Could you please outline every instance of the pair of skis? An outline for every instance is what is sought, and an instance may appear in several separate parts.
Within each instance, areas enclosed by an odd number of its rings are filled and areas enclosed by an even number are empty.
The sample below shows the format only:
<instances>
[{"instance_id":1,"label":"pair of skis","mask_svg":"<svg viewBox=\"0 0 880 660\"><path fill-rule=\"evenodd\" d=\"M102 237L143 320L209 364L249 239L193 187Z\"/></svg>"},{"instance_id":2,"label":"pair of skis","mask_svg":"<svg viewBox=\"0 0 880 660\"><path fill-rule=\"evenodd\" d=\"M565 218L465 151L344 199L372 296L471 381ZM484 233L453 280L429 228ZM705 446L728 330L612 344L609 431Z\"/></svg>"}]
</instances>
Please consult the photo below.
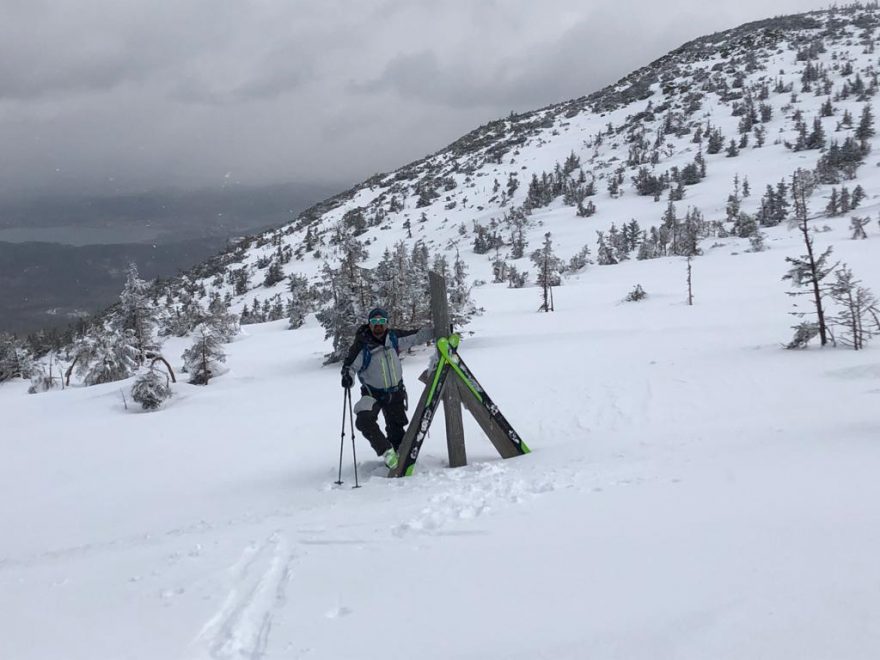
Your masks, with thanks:
<instances>
[{"instance_id":1,"label":"pair of skis","mask_svg":"<svg viewBox=\"0 0 880 660\"><path fill-rule=\"evenodd\" d=\"M430 372L425 390L420 399L409 427L400 446L398 466L389 472L389 477L410 476L413 472L416 461L440 402L445 387L456 386L459 390L461 400L465 407L475 418L504 459L525 454L531 451L483 388L457 352L460 341L459 334L453 334L448 337L439 338L436 343L438 353L434 369Z\"/></svg>"}]
</instances>

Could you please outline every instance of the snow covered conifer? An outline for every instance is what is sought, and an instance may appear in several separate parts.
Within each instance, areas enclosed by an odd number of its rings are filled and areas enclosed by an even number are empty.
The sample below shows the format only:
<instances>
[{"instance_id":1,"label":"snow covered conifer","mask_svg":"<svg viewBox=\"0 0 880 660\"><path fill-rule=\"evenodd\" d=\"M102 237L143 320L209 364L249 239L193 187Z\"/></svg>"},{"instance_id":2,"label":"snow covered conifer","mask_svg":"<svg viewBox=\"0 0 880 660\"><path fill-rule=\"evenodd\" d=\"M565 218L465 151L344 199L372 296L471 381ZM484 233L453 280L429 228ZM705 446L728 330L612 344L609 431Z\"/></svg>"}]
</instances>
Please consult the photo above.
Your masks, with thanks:
<instances>
[{"instance_id":1,"label":"snow covered conifer","mask_svg":"<svg viewBox=\"0 0 880 660\"><path fill-rule=\"evenodd\" d=\"M158 345L154 338L157 324L157 313L149 294L149 285L144 280L140 279L136 265L132 263L129 267L127 279L120 297L120 303L118 325L123 334L129 337L131 344L137 353L136 360L139 364L144 361L146 353L157 349Z\"/></svg>"},{"instance_id":2,"label":"snow covered conifer","mask_svg":"<svg viewBox=\"0 0 880 660\"><path fill-rule=\"evenodd\" d=\"M855 136L862 144L864 149L866 149L867 141L869 139L875 135L874 119L870 103L866 103L863 107L862 114L860 118L859 126L856 128Z\"/></svg>"},{"instance_id":3,"label":"snow covered conifer","mask_svg":"<svg viewBox=\"0 0 880 660\"><path fill-rule=\"evenodd\" d=\"M561 285L561 271L564 263L554 254L552 242L551 233L547 232L544 237L544 243L542 248L532 253L531 258L537 269L537 283L542 289L540 310L546 312L555 311L552 299L552 287Z\"/></svg>"},{"instance_id":4,"label":"snow covered conifer","mask_svg":"<svg viewBox=\"0 0 880 660\"><path fill-rule=\"evenodd\" d=\"M588 245L584 245L580 251L571 257L568 264L568 270L572 272L578 272L584 269L588 265L592 263L590 256L590 250Z\"/></svg>"},{"instance_id":5,"label":"snow covered conifer","mask_svg":"<svg viewBox=\"0 0 880 660\"><path fill-rule=\"evenodd\" d=\"M235 295L243 295L249 291L250 275L247 265L242 267L229 272L229 278L230 284L232 284Z\"/></svg>"},{"instance_id":6,"label":"snow covered conifer","mask_svg":"<svg viewBox=\"0 0 880 660\"><path fill-rule=\"evenodd\" d=\"M506 261L500 257L496 250L496 256L492 263L493 283L502 283L507 281L507 274L509 267Z\"/></svg>"},{"instance_id":7,"label":"snow covered conifer","mask_svg":"<svg viewBox=\"0 0 880 660\"><path fill-rule=\"evenodd\" d=\"M394 246L393 252L388 248L384 251L382 259L375 269L376 297L393 318L398 319L403 318L406 305L407 291L412 270L408 251L403 241L398 241Z\"/></svg>"},{"instance_id":8,"label":"snow covered conifer","mask_svg":"<svg viewBox=\"0 0 880 660\"><path fill-rule=\"evenodd\" d=\"M430 251L427 246L422 240L418 240L412 247L409 263L411 273L406 283L404 313L400 320L401 324L405 323L409 325L422 325L430 322L431 316L429 290ZM403 253L395 257L400 260L404 259Z\"/></svg>"},{"instance_id":9,"label":"snow covered conifer","mask_svg":"<svg viewBox=\"0 0 880 660\"><path fill-rule=\"evenodd\" d=\"M47 368L41 363L35 362L30 370L30 376L31 384L27 392L33 394L46 392L52 389L57 385L56 380L60 382L60 376L54 376L51 360Z\"/></svg>"},{"instance_id":10,"label":"snow covered conifer","mask_svg":"<svg viewBox=\"0 0 880 660\"><path fill-rule=\"evenodd\" d=\"M239 333L240 329L239 317L229 311L229 305L225 300L216 295L211 298L207 314L204 319L204 321L215 335L223 342L230 342Z\"/></svg>"},{"instance_id":11,"label":"snow covered conifer","mask_svg":"<svg viewBox=\"0 0 880 660\"><path fill-rule=\"evenodd\" d=\"M354 329L361 323L366 312L372 304L372 274L362 265L368 255L366 248L357 239L343 235L339 250L340 260L339 267L334 269L327 264L323 267L324 285L323 292L328 303L315 315L325 330L325 337L332 340L332 351L326 355L327 362L334 362L342 358L349 345Z\"/></svg>"},{"instance_id":12,"label":"snow covered conifer","mask_svg":"<svg viewBox=\"0 0 880 660\"><path fill-rule=\"evenodd\" d=\"M745 212L740 212L734 222L733 228L733 234L740 238L752 238L758 231L758 224L755 217Z\"/></svg>"},{"instance_id":13,"label":"snow covered conifer","mask_svg":"<svg viewBox=\"0 0 880 660\"><path fill-rule=\"evenodd\" d=\"M284 272L281 264L279 260L273 259L267 269L264 277L263 286L268 288L284 280Z\"/></svg>"},{"instance_id":14,"label":"snow covered conifer","mask_svg":"<svg viewBox=\"0 0 880 660\"><path fill-rule=\"evenodd\" d=\"M189 383L199 385L207 385L210 378L214 376L220 364L225 362L226 357L219 338L203 325L197 331L194 337L193 343L182 355L186 372L190 374Z\"/></svg>"},{"instance_id":15,"label":"snow covered conifer","mask_svg":"<svg viewBox=\"0 0 880 660\"><path fill-rule=\"evenodd\" d=\"M180 295L182 305L172 307L164 322L164 332L177 337L183 337L190 333L194 328L205 320L206 313L198 301L190 297L188 293L182 291Z\"/></svg>"},{"instance_id":16,"label":"snow covered conifer","mask_svg":"<svg viewBox=\"0 0 880 660\"><path fill-rule=\"evenodd\" d=\"M597 231L597 265L613 265L618 263L614 256L613 249L607 244L603 231Z\"/></svg>"},{"instance_id":17,"label":"snow covered conifer","mask_svg":"<svg viewBox=\"0 0 880 660\"><path fill-rule=\"evenodd\" d=\"M287 313L289 320L289 325L290 329L295 329L303 326L305 315L309 310L311 299L308 280L305 276L294 273L289 276L288 287L291 295L288 300Z\"/></svg>"},{"instance_id":18,"label":"snow covered conifer","mask_svg":"<svg viewBox=\"0 0 880 660\"><path fill-rule=\"evenodd\" d=\"M741 207L740 184L738 175L735 175L734 182L734 190L728 197L726 207L727 222L735 222L739 215Z\"/></svg>"},{"instance_id":19,"label":"snow covered conifer","mask_svg":"<svg viewBox=\"0 0 880 660\"><path fill-rule=\"evenodd\" d=\"M790 350L795 349L801 349L806 348L810 341L819 334L818 324L814 322L808 322L804 321L793 327L795 331L793 338L785 347Z\"/></svg>"},{"instance_id":20,"label":"snow covered conifer","mask_svg":"<svg viewBox=\"0 0 880 660\"><path fill-rule=\"evenodd\" d=\"M457 252L453 266L451 281L448 282L450 320L456 327L460 327L468 322L478 310L471 297L471 286L468 280L468 267Z\"/></svg>"},{"instance_id":21,"label":"snow covered conifer","mask_svg":"<svg viewBox=\"0 0 880 660\"><path fill-rule=\"evenodd\" d=\"M515 266L510 266L507 276L509 288L523 288L528 280L528 271L524 271L520 272Z\"/></svg>"},{"instance_id":22,"label":"snow covered conifer","mask_svg":"<svg viewBox=\"0 0 880 660\"><path fill-rule=\"evenodd\" d=\"M97 329L84 337L78 342L75 357L77 373L87 386L102 384L127 379L144 359L138 350L133 339L133 330L122 333L110 332L103 329Z\"/></svg>"},{"instance_id":23,"label":"snow covered conifer","mask_svg":"<svg viewBox=\"0 0 880 660\"><path fill-rule=\"evenodd\" d=\"M826 214L831 217L837 216L840 211L840 198L836 187L832 187L831 195L825 210Z\"/></svg>"},{"instance_id":24,"label":"snow covered conifer","mask_svg":"<svg viewBox=\"0 0 880 660\"><path fill-rule=\"evenodd\" d=\"M647 297L647 294L639 283L627 294L624 300L627 302L637 302L642 300Z\"/></svg>"},{"instance_id":25,"label":"snow covered conifer","mask_svg":"<svg viewBox=\"0 0 880 660\"><path fill-rule=\"evenodd\" d=\"M139 375L131 389L131 395L133 400L141 405L144 410L156 410L166 400L170 397L172 393L168 376L151 365Z\"/></svg>"},{"instance_id":26,"label":"snow covered conifer","mask_svg":"<svg viewBox=\"0 0 880 660\"><path fill-rule=\"evenodd\" d=\"M14 378L30 378L33 363L30 355L21 342L11 335L0 335L0 383L6 380L10 380Z\"/></svg>"},{"instance_id":27,"label":"snow covered conifer","mask_svg":"<svg viewBox=\"0 0 880 660\"><path fill-rule=\"evenodd\" d=\"M520 209L512 209L509 213L505 215L504 221L510 230L510 258L515 260L523 257L527 246L526 230L528 230L529 220L526 214Z\"/></svg>"},{"instance_id":28,"label":"snow covered conifer","mask_svg":"<svg viewBox=\"0 0 880 660\"><path fill-rule=\"evenodd\" d=\"M750 247L749 252L761 252L767 249L765 241L766 241L766 234L760 231L756 231L753 235L749 237Z\"/></svg>"},{"instance_id":29,"label":"snow covered conifer","mask_svg":"<svg viewBox=\"0 0 880 660\"><path fill-rule=\"evenodd\" d=\"M850 228L852 234L851 238L854 240L861 239L867 239L867 235L865 228L870 222L870 217L861 218L853 216L855 217L851 217Z\"/></svg>"}]
</instances>

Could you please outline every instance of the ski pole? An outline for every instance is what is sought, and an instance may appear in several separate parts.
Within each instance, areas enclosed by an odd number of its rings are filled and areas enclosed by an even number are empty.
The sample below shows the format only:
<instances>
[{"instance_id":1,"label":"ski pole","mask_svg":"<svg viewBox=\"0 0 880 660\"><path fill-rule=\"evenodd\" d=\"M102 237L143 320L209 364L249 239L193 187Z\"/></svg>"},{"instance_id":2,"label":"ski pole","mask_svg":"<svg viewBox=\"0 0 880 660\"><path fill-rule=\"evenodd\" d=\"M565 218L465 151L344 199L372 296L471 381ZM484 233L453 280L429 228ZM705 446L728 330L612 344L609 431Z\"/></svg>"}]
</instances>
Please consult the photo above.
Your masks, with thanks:
<instances>
[{"instance_id":1,"label":"ski pole","mask_svg":"<svg viewBox=\"0 0 880 660\"><path fill-rule=\"evenodd\" d=\"M354 424L352 403L350 390L345 390L348 394L348 401L350 424L351 437L353 460L355 480L355 484L352 488L359 488L357 462L356 456Z\"/></svg>"},{"instance_id":2,"label":"ski pole","mask_svg":"<svg viewBox=\"0 0 880 660\"><path fill-rule=\"evenodd\" d=\"M333 482L337 485L342 485L343 482L341 478L342 472L343 451L345 438L345 422L346 424L345 411L346 401L349 395L349 390L345 388L344 393L342 416L342 426L340 442L339 467L338 470L338 478L336 482Z\"/></svg>"}]
</instances>

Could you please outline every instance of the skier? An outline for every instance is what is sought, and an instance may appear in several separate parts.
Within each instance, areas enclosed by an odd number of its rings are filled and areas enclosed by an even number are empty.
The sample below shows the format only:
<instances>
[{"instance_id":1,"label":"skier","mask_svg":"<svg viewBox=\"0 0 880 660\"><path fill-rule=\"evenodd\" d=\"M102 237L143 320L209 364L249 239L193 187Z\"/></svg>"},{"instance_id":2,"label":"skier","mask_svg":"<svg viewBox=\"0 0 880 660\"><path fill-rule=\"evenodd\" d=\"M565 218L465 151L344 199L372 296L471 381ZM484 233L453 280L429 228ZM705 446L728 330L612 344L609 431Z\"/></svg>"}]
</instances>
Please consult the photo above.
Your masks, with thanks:
<instances>
[{"instance_id":1,"label":"skier","mask_svg":"<svg viewBox=\"0 0 880 660\"><path fill-rule=\"evenodd\" d=\"M398 465L398 451L405 433L407 421L407 396L403 381L399 353L419 343L427 342L432 336L431 329L407 330L388 328L388 313L383 308L374 308L368 314L368 322L357 329L354 340L343 362L341 386L347 390L354 385L353 373L357 375L361 383L361 397L353 409L356 414L355 426L369 442L377 455L382 458L388 468L393 469ZM377 420L380 410L385 418L385 434L380 430Z\"/></svg>"}]
</instances>

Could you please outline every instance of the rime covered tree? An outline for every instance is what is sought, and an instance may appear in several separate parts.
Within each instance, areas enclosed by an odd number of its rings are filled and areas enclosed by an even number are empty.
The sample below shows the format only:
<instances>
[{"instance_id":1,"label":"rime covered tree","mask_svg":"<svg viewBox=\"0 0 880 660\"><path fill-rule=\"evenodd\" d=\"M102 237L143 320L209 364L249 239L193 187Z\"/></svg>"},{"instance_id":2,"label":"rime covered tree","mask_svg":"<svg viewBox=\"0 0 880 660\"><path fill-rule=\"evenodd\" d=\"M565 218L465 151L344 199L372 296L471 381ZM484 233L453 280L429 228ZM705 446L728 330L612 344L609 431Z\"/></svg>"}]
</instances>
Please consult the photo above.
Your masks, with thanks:
<instances>
[{"instance_id":1,"label":"rime covered tree","mask_svg":"<svg viewBox=\"0 0 880 660\"><path fill-rule=\"evenodd\" d=\"M102 328L96 328L77 342L74 351L74 362L78 375L87 386L102 384L127 379L142 364L143 358L131 336L131 330L127 333L109 332Z\"/></svg>"},{"instance_id":2,"label":"rime covered tree","mask_svg":"<svg viewBox=\"0 0 880 660\"><path fill-rule=\"evenodd\" d=\"M508 284L509 288L523 288L528 281L528 271L519 271L515 266L511 266L508 271L507 278L508 276Z\"/></svg>"},{"instance_id":3,"label":"rime covered tree","mask_svg":"<svg viewBox=\"0 0 880 660\"><path fill-rule=\"evenodd\" d=\"M235 269L229 272L228 279L233 288L234 293L239 296L247 293L249 289L250 279L250 274L247 266L242 266L241 268Z\"/></svg>"},{"instance_id":4,"label":"rime covered tree","mask_svg":"<svg viewBox=\"0 0 880 660\"><path fill-rule=\"evenodd\" d=\"M597 265L613 265L618 263L614 255L614 250L607 242L603 231L597 231Z\"/></svg>"},{"instance_id":5,"label":"rime covered tree","mask_svg":"<svg viewBox=\"0 0 880 660\"><path fill-rule=\"evenodd\" d=\"M273 259L267 268L263 283L263 287L271 287L284 280L284 273L281 262L279 260Z\"/></svg>"},{"instance_id":6,"label":"rime covered tree","mask_svg":"<svg viewBox=\"0 0 880 660\"><path fill-rule=\"evenodd\" d=\"M311 300L308 279L300 274L294 273L289 276L287 285L290 292L287 302L286 312L289 322L289 329L295 329L303 326L305 315L310 310Z\"/></svg>"},{"instance_id":7,"label":"rime covered tree","mask_svg":"<svg viewBox=\"0 0 880 660\"><path fill-rule=\"evenodd\" d=\"M867 235L865 228L872 220L868 217L861 218L859 217L851 217L850 228L852 234L851 238L855 240L860 239L867 239Z\"/></svg>"},{"instance_id":8,"label":"rime covered tree","mask_svg":"<svg viewBox=\"0 0 880 660\"><path fill-rule=\"evenodd\" d=\"M456 327L460 327L468 322L478 310L471 297L471 285L468 278L468 267L457 252L456 257L452 267L451 280L447 280L449 310L450 320Z\"/></svg>"},{"instance_id":9,"label":"rime covered tree","mask_svg":"<svg viewBox=\"0 0 880 660\"><path fill-rule=\"evenodd\" d=\"M178 337L186 336L196 327L205 320L206 312L199 302L193 298L185 291L180 292L180 305L171 305L164 320L162 333Z\"/></svg>"},{"instance_id":10,"label":"rime covered tree","mask_svg":"<svg viewBox=\"0 0 880 660\"><path fill-rule=\"evenodd\" d=\"M171 396L172 392L168 376L151 365L143 371L137 378L131 389L131 396L134 401L140 404L144 410L157 410L161 404Z\"/></svg>"},{"instance_id":11,"label":"rime covered tree","mask_svg":"<svg viewBox=\"0 0 880 660\"><path fill-rule=\"evenodd\" d=\"M590 258L590 249L588 245L584 245L576 254L571 257L567 266L568 271L575 273L584 269L593 262Z\"/></svg>"},{"instance_id":12,"label":"rime covered tree","mask_svg":"<svg viewBox=\"0 0 880 660\"><path fill-rule=\"evenodd\" d=\"M561 285L561 272L564 266L562 261L554 254L551 233L547 232L544 236L544 242L542 247L532 253L531 259L536 268L536 281L541 290L541 302L540 311L549 312L554 310L552 295L552 287Z\"/></svg>"},{"instance_id":13,"label":"rime covered tree","mask_svg":"<svg viewBox=\"0 0 880 660\"><path fill-rule=\"evenodd\" d=\"M399 321L407 315L410 298L409 290L412 285L414 276L411 259L406 245L400 240L394 245L393 250L386 249L381 260L375 270L375 286L376 302L381 301L381 306L388 311L391 317Z\"/></svg>"},{"instance_id":14,"label":"rime covered tree","mask_svg":"<svg viewBox=\"0 0 880 660\"><path fill-rule=\"evenodd\" d=\"M525 213L517 209L513 209L504 217L504 223L508 226L510 233L510 258L515 260L523 257L528 244L526 233L529 223L528 218Z\"/></svg>"},{"instance_id":15,"label":"rime covered tree","mask_svg":"<svg viewBox=\"0 0 880 660\"><path fill-rule=\"evenodd\" d=\"M190 375L189 383L199 385L207 385L211 377L215 375L221 363L225 362L226 357L220 340L216 335L212 334L208 328L202 326L195 333L192 345L181 354L184 361L184 371Z\"/></svg>"},{"instance_id":16,"label":"rime covered tree","mask_svg":"<svg viewBox=\"0 0 880 660\"><path fill-rule=\"evenodd\" d=\"M21 341L8 334L0 334L0 383L15 378L28 378L31 376L32 364L31 356Z\"/></svg>"},{"instance_id":17,"label":"rime covered tree","mask_svg":"<svg viewBox=\"0 0 880 660\"><path fill-rule=\"evenodd\" d=\"M505 260L501 258L499 254L496 251L496 256L492 263L493 283L502 283L507 281L507 273L509 269L509 266Z\"/></svg>"},{"instance_id":18,"label":"rime covered tree","mask_svg":"<svg viewBox=\"0 0 880 660\"><path fill-rule=\"evenodd\" d=\"M138 364L142 364L148 352L155 351L158 347L155 337L157 322L157 312L150 295L149 286L144 280L140 279L136 265L132 263L129 267L127 279L120 297L119 313L117 319L117 325L122 334L129 339L132 347L136 353L136 360Z\"/></svg>"},{"instance_id":19,"label":"rime covered tree","mask_svg":"<svg viewBox=\"0 0 880 660\"><path fill-rule=\"evenodd\" d=\"M240 332L240 324L238 316L230 312L228 303L223 299L218 296L213 296L210 301L207 313L204 318L204 322L215 336L222 342L230 342Z\"/></svg>"},{"instance_id":20,"label":"rime covered tree","mask_svg":"<svg viewBox=\"0 0 880 660\"><path fill-rule=\"evenodd\" d=\"M408 264L410 274L402 303L402 311L398 322L403 325L416 326L426 325L431 320L429 289L430 251L425 243L420 240L413 245ZM400 246L400 251L396 258L403 264L407 264L404 246Z\"/></svg>"},{"instance_id":21,"label":"rime covered tree","mask_svg":"<svg viewBox=\"0 0 880 660\"><path fill-rule=\"evenodd\" d=\"M353 237L344 240L339 249L340 262L338 268L332 268L326 263L323 268L323 295L327 301L324 307L315 315L325 330L325 337L332 340L332 351L326 357L328 362L334 362L343 357L355 328L361 323L372 302L371 283L371 273L362 265L368 255L366 248Z\"/></svg>"}]
</instances>

